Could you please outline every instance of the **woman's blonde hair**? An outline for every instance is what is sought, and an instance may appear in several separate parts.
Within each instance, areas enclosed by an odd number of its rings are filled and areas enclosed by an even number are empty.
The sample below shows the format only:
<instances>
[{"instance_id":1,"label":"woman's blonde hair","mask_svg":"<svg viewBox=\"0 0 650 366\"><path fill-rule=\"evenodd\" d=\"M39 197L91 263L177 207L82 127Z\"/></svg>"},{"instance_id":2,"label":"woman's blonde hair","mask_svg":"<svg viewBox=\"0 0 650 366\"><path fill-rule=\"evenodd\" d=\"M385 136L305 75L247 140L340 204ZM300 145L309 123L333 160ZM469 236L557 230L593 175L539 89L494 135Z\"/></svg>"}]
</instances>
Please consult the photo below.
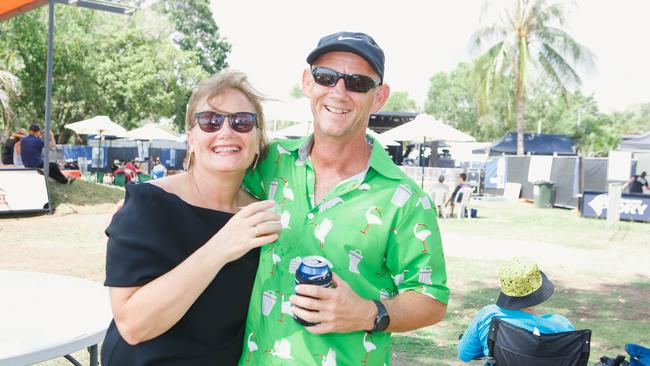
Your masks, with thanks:
<instances>
[{"instance_id":1,"label":"woman's blonde hair","mask_svg":"<svg viewBox=\"0 0 650 366\"><path fill-rule=\"evenodd\" d=\"M258 143L259 153L253 164L256 164L258 160L265 157L267 149L267 143L265 131L265 119L261 102L268 100L264 95L252 87L244 73L238 71L226 69L208 78L204 79L198 83L187 104L185 126L188 133L195 124L195 115L198 103L205 98L209 101L213 98L231 89L241 91L253 106L257 115L257 121L259 132L259 139ZM186 169L189 170L192 164L193 152L190 152L186 161Z\"/></svg>"}]
</instances>

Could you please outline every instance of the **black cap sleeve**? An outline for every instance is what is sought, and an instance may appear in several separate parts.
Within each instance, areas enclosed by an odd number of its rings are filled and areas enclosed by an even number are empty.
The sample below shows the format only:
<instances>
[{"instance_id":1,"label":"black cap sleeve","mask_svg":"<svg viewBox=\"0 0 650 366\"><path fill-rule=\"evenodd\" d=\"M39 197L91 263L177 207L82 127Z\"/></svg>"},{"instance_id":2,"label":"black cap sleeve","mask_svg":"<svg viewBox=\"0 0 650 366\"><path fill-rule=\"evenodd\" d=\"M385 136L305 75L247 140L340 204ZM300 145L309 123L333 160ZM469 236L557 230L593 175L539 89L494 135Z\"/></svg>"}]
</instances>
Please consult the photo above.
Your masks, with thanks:
<instances>
[{"instance_id":1,"label":"black cap sleeve","mask_svg":"<svg viewBox=\"0 0 650 366\"><path fill-rule=\"evenodd\" d=\"M176 265L170 257L171 253L166 247L173 243L173 238L167 235L171 229L168 223L171 213L164 209L164 200L167 199L157 187L153 187L148 183L138 185L127 185L124 205L119 211L115 213L110 224L105 232L108 237L106 260L106 275L105 286L123 287L140 286L147 283L172 269Z\"/></svg>"}]
</instances>

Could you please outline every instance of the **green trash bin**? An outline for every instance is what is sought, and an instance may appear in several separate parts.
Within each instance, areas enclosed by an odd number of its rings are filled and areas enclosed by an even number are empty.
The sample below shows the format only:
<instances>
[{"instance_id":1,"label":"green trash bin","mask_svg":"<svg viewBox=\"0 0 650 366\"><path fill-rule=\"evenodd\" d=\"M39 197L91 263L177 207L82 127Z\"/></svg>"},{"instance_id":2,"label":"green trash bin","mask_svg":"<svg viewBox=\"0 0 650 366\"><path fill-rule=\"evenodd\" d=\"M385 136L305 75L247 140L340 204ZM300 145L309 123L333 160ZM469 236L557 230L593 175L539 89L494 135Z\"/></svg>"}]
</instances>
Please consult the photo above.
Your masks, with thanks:
<instances>
[{"instance_id":1,"label":"green trash bin","mask_svg":"<svg viewBox=\"0 0 650 366\"><path fill-rule=\"evenodd\" d=\"M554 183L547 181L538 181L534 183L534 198L535 206L541 208L553 208L553 201Z\"/></svg>"}]
</instances>

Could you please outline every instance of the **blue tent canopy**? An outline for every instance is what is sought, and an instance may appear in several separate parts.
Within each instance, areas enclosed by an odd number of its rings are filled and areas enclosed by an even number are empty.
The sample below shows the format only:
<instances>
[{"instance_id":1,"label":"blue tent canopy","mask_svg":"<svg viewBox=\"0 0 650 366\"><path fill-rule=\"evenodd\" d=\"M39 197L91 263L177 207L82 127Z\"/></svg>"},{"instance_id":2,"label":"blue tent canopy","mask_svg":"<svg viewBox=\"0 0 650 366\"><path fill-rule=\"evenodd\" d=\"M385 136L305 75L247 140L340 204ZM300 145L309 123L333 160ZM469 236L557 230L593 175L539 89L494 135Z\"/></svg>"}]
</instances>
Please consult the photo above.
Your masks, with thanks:
<instances>
[{"instance_id":1,"label":"blue tent canopy","mask_svg":"<svg viewBox=\"0 0 650 366\"><path fill-rule=\"evenodd\" d=\"M574 141L569 137L565 135L547 134L536 134L524 133L524 153L535 155L552 155L556 153L558 155L576 155L574 151ZM500 140L489 147L490 155L516 154L517 146L517 134L513 132L509 132Z\"/></svg>"}]
</instances>

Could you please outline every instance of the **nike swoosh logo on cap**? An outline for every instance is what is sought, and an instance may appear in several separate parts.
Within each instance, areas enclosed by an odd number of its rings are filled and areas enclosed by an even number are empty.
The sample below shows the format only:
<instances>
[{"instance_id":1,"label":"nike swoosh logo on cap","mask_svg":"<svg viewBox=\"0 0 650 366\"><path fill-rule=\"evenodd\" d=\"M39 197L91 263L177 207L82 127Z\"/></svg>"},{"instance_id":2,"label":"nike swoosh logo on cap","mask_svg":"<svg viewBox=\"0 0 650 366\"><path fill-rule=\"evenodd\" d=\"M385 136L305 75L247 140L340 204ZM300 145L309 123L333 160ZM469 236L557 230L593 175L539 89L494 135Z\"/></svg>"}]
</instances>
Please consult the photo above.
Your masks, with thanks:
<instances>
[{"instance_id":1,"label":"nike swoosh logo on cap","mask_svg":"<svg viewBox=\"0 0 650 366\"><path fill-rule=\"evenodd\" d=\"M347 37L340 35L337 40L341 41L350 40L363 41L362 39L353 37Z\"/></svg>"}]
</instances>

